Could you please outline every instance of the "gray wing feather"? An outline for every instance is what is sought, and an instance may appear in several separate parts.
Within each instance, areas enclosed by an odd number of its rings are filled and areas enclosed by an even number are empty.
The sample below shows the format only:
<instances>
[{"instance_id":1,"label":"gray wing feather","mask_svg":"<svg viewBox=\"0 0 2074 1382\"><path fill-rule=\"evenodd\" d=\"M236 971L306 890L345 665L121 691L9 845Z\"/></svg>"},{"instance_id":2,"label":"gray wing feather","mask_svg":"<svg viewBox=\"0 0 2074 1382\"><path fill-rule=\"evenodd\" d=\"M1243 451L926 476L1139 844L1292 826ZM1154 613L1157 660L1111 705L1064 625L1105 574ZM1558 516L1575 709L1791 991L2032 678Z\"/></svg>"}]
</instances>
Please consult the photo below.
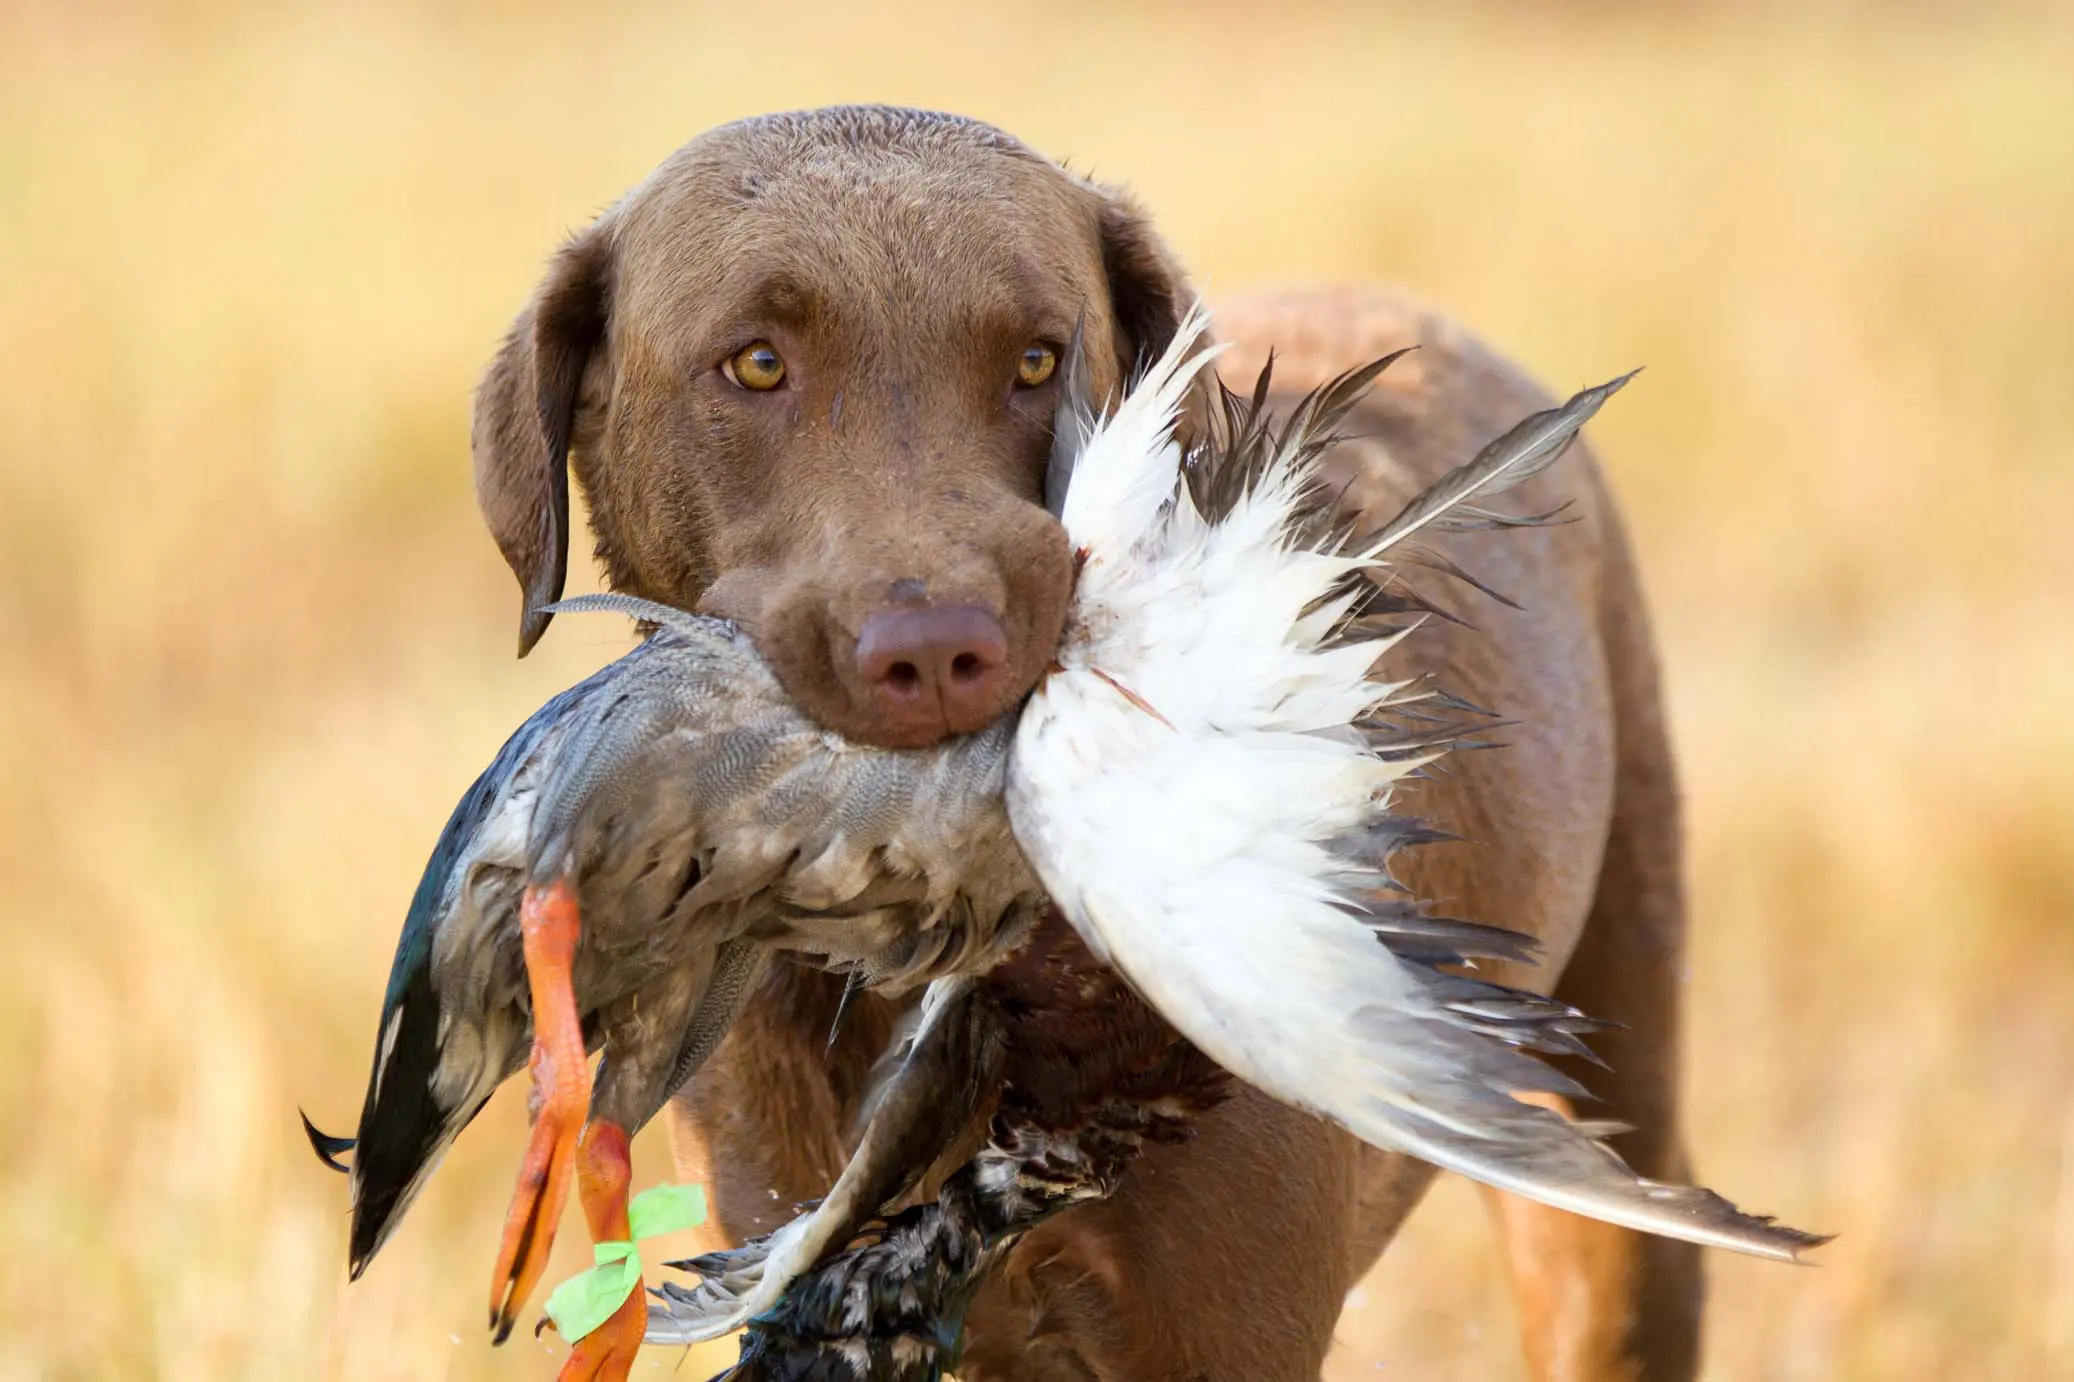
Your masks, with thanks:
<instances>
[{"instance_id":1,"label":"gray wing feather","mask_svg":"<svg viewBox=\"0 0 2074 1382\"><path fill-rule=\"evenodd\" d=\"M1559 407L1534 413L1485 447L1474 459L1452 470L1410 502L1400 513L1360 546L1370 555L1380 554L1413 533L1480 498L1501 493L1548 469L1565 452L1579 431L1604 403L1640 370L1577 393Z\"/></svg>"}]
</instances>

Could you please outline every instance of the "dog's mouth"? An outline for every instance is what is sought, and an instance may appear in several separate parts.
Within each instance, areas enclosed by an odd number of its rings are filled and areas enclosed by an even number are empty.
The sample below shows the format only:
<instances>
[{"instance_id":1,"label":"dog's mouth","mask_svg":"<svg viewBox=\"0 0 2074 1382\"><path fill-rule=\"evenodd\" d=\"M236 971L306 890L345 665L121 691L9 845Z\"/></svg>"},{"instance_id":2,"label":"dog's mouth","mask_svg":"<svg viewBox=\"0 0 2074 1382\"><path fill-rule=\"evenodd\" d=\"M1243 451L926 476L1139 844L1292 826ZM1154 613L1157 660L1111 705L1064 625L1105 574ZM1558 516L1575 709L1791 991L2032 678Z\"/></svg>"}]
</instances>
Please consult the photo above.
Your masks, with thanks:
<instances>
[{"instance_id":1,"label":"dog's mouth","mask_svg":"<svg viewBox=\"0 0 2074 1382\"><path fill-rule=\"evenodd\" d=\"M904 514L845 526L817 540L804 534L766 563L723 571L699 596L700 611L733 621L748 634L802 714L851 742L881 748L919 751L983 729L1015 711L1056 659L1076 576L1070 547L1056 518L1033 502L1003 494L984 506L917 502Z\"/></svg>"},{"instance_id":2,"label":"dog's mouth","mask_svg":"<svg viewBox=\"0 0 2074 1382\"><path fill-rule=\"evenodd\" d=\"M1053 659L1049 648L1041 656L993 611L979 604L913 604L876 609L852 623L819 599L746 599L742 582L722 581L698 605L699 612L731 620L751 639L794 704L814 723L854 744L896 750L925 750L994 725L1021 706Z\"/></svg>"}]
</instances>

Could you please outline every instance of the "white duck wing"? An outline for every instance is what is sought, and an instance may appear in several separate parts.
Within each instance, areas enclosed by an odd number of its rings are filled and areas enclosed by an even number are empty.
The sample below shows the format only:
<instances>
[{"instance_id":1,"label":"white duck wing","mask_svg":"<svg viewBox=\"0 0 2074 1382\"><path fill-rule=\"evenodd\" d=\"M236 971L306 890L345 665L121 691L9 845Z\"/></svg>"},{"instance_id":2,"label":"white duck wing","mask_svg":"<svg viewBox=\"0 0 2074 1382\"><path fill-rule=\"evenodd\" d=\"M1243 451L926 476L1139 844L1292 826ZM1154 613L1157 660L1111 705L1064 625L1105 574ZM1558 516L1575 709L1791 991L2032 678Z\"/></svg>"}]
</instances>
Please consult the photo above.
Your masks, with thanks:
<instances>
[{"instance_id":1,"label":"white duck wing","mask_svg":"<svg viewBox=\"0 0 2074 1382\"><path fill-rule=\"evenodd\" d=\"M1198 310L1134 392L1090 435L1071 469L1062 516L1085 560L1058 667L1022 714L1008 776L1009 815L1030 862L1083 938L1181 1032L1237 1076L1378 1146L1406 1152L1519 1195L1631 1228L1782 1259L1823 1240L1742 1212L1712 1192L1639 1178L1600 1140L1608 1126L1575 1123L1515 1095L1585 1091L1525 1050L1578 1054L1593 1022L1561 1003L1448 972L1478 954L1524 958L1532 942L1509 932L1426 916L1394 892L1387 859L1416 829L1389 811L1392 783L1444 749L1434 738L1392 739L1377 717L1413 690L1368 679L1389 639L1362 636L1363 573L1401 541L1546 468L1621 381L1597 388L1526 421L1428 491L1353 552L1316 517L1311 467L1356 389L1328 389L1280 433L1252 435L1253 455L1211 458L1239 470L1178 484L1184 462L1172 431L1180 400L1209 353L1191 354L1205 322Z\"/></svg>"}]
</instances>

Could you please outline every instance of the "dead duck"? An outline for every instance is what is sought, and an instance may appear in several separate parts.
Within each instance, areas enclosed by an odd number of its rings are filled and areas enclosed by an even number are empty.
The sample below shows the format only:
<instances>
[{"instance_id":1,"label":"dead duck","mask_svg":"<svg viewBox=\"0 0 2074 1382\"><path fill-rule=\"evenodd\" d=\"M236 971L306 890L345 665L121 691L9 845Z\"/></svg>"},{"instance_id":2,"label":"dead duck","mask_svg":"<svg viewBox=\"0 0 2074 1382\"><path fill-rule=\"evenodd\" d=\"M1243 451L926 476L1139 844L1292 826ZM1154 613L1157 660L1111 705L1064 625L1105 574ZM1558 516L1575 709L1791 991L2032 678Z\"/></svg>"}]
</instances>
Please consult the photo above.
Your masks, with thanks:
<instances>
[{"instance_id":1,"label":"dead duck","mask_svg":"<svg viewBox=\"0 0 2074 1382\"><path fill-rule=\"evenodd\" d=\"M1000 792L1010 732L1007 723L932 753L861 748L830 736L793 709L744 635L727 623L610 595L566 602L561 609L618 610L652 622L655 633L622 658L550 701L513 735L448 820L411 903L379 1020L377 1049L356 1138L310 1136L327 1160L351 1149L350 1271L356 1278L384 1244L456 1135L529 1058L536 1104L532 1132L493 1273L490 1320L501 1342L537 1284L573 1177L596 1241L628 1238L628 1141L715 1048L773 953L800 950L882 991L903 992L946 972L984 969L1014 945L1040 896L1009 835ZM637 1291L624 1312L576 1344L564 1377L621 1376L641 1338L646 1314ZM595 1081L585 1062L603 1050Z\"/></svg>"}]
</instances>

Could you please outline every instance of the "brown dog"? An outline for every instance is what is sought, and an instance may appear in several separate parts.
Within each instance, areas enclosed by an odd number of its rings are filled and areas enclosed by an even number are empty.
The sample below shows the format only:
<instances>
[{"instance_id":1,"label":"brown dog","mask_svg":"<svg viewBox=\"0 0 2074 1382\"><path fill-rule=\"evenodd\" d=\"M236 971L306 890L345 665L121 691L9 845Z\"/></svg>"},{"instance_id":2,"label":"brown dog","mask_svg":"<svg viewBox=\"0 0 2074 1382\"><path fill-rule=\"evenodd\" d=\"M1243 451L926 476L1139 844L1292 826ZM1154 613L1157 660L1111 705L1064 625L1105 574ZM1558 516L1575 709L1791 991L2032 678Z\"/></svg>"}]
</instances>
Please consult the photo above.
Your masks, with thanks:
<instances>
[{"instance_id":1,"label":"brown dog","mask_svg":"<svg viewBox=\"0 0 2074 1382\"><path fill-rule=\"evenodd\" d=\"M925 746L1012 708L1048 666L1073 579L1064 535L1040 503L1059 353L1083 315L1098 397L1168 342L1191 293L1174 260L1138 210L1115 193L1074 178L996 129L954 117L883 108L842 108L731 124L690 143L561 252L488 373L477 403L474 464L483 511L526 596L520 651L538 639L566 568L568 464L589 496L597 553L617 589L739 619L801 705L834 730L876 744ZM1410 807L1469 842L1417 851L1406 881L1455 914L1535 933L1549 963L1503 980L1546 989L1626 1027L1597 1043L1615 1071L1591 1077L1607 1116L1636 1125L1620 1149L1644 1176L1685 1177L1677 1125L1678 973L1683 937L1678 806L1646 616L1619 521L1594 463L1581 454L1524 488L1527 510L1575 504L1565 525L1457 539L1457 559L1524 609L1478 603L1474 628L1432 628L1403 645L1409 666L1519 723L1505 751L1462 755ZM1192 1144L1150 1150L1113 1200L1065 1215L1021 1243L971 1312L964 1375L978 1379L1300 1379L1317 1377L1344 1296L1419 1199L1432 1171L1248 1091L1208 1115ZM1517 371L1441 320L1380 292L1281 294L1222 305L1215 322L1232 378L1250 381L1272 345L1285 398L1397 345L1422 344L1364 406L1331 464L1363 513L1381 516L1545 400ZM714 1186L721 1229L736 1239L775 1228L841 1168L867 1069L891 1029L886 1006L861 1001L828 1047L838 981L784 968L670 1114L680 1173ZM1534 1372L1548 1378L1688 1377L1698 1365L1698 1251L1509 1199L1500 1206Z\"/></svg>"}]
</instances>

